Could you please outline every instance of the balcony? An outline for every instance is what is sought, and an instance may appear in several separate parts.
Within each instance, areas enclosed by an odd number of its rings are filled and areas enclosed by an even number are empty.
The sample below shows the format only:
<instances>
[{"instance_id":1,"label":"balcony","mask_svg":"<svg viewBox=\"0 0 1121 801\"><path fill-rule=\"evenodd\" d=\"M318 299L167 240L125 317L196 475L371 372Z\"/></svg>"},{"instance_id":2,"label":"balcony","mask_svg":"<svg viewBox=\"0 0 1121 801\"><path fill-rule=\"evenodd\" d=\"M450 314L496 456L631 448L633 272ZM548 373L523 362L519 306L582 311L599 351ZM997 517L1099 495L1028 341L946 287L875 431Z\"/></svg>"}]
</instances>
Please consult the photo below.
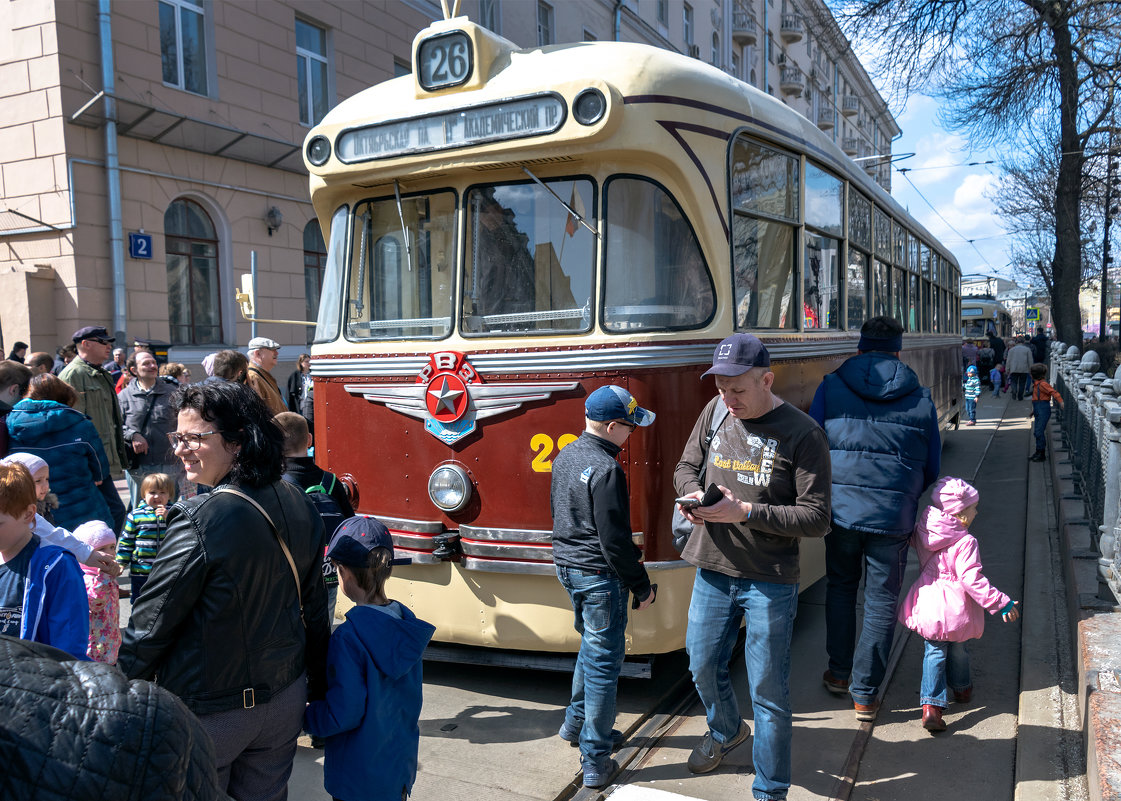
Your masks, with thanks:
<instances>
[{"instance_id":1,"label":"balcony","mask_svg":"<svg viewBox=\"0 0 1121 801\"><path fill-rule=\"evenodd\" d=\"M805 76L798 67L788 67L784 66L781 70L781 75L780 88L783 94L796 96L800 96L804 90L805 86Z\"/></svg>"},{"instance_id":2,"label":"balcony","mask_svg":"<svg viewBox=\"0 0 1121 801\"><path fill-rule=\"evenodd\" d=\"M756 19L753 13L744 9L738 9L733 12L733 19L732 34L734 41L741 45L748 46L755 45L758 40Z\"/></svg>"},{"instance_id":3,"label":"balcony","mask_svg":"<svg viewBox=\"0 0 1121 801\"><path fill-rule=\"evenodd\" d=\"M856 157L860 150L860 139L851 137L842 139L842 149L845 154L851 157Z\"/></svg>"},{"instance_id":4,"label":"balcony","mask_svg":"<svg viewBox=\"0 0 1121 801\"><path fill-rule=\"evenodd\" d=\"M784 43L789 44L795 43L801 41L804 37L804 25L802 16L798 14L789 13L782 15L780 31L780 36Z\"/></svg>"},{"instance_id":5,"label":"balcony","mask_svg":"<svg viewBox=\"0 0 1121 801\"><path fill-rule=\"evenodd\" d=\"M844 116L849 117L856 115L859 111L859 100L856 96L848 95L843 98L841 111Z\"/></svg>"},{"instance_id":6,"label":"balcony","mask_svg":"<svg viewBox=\"0 0 1121 801\"><path fill-rule=\"evenodd\" d=\"M833 129L835 124L834 114L835 114L834 110L822 108L818 111L817 120L817 125L821 130L826 131Z\"/></svg>"}]
</instances>

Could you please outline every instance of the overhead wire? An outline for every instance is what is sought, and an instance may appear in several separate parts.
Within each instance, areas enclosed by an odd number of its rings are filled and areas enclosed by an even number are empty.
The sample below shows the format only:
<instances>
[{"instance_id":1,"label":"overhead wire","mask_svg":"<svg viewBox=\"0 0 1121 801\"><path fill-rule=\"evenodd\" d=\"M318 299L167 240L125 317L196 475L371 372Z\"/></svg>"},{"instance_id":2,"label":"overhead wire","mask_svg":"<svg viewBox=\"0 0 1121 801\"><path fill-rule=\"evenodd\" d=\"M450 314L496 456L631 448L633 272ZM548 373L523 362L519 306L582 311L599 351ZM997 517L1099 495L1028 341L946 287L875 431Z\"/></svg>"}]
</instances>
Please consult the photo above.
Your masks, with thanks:
<instances>
[{"instance_id":1,"label":"overhead wire","mask_svg":"<svg viewBox=\"0 0 1121 801\"><path fill-rule=\"evenodd\" d=\"M977 247L974 243L989 237L980 237L972 239L968 238L953 226L924 194L917 187L907 174L907 170L896 168L916 193L945 224L952 231L971 246L989 270L995 270L995 269Z\"/></svg>"}]
</instances>

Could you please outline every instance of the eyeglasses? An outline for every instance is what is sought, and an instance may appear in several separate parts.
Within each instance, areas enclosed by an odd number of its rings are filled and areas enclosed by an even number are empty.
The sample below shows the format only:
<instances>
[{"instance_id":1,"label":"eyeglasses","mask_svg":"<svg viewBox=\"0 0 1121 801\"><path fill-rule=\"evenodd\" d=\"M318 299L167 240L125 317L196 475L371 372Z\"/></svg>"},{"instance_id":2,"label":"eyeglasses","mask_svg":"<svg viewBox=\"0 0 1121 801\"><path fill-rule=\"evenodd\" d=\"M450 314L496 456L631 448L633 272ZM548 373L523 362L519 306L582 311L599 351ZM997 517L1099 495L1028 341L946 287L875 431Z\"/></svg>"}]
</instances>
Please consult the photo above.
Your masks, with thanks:
<instances>
[{"instance_id":1,"label":"eyeglasses","mask_svg":"<svg viewBox=\"0 0 1121 801\"><path fill-rule=\"evenodd\" d=\"M94 337L88 337L85 341L93 341L98 343L102 345L109 345L114 343L116 341L113 339L106 339Z\"/></svg>"},{"instance_id":2,"label":"eyeglasses","mask_svg":"<svg viewBox=\"0 0 1121 801\"><path fill-rule=\"evenodd\" d=\"M203 438L216 434L221 433L218 429L206 432L181 434L176 432L170 432L167 434L168 440L173 449L181 445L192 451L197 451L201 445Z\"/></svg>"},{"instance_id":3,"label":"eyeglasses","mask_svg":"<svg viewBox=\"0 0 1121 801\"><path fill-rule=\"evenodd\" d=\"M637 425L623 420L615 420L611 422L621 425L626 426L629 430L634 431L637 427Z\"/></svg>"}]
</instances>

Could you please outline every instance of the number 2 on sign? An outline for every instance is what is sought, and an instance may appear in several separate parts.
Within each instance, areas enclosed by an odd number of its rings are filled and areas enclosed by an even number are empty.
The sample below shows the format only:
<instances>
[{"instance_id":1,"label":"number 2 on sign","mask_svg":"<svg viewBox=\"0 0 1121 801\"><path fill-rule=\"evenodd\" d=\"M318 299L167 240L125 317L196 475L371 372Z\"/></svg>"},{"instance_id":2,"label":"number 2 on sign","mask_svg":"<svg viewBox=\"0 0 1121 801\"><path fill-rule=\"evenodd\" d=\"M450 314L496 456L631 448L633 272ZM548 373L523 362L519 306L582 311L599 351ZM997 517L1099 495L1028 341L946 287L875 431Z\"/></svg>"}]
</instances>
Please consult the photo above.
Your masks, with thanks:
<instances>
[{"instance_id":1,"label":"number 2 on sign","mask_svg":"<svg viewBox=\"0 0 1121 801\"><path fill-rule=\"evenodd\" d=\"M537 472L552 472L552 461L551 457L554 447L554 440L548 434L538 433L531 438L530 447L535 454L531 464L533 470ZM579 438L576 434L562 434L556 442L558 451Z\"/></svg>"}]
</instances>

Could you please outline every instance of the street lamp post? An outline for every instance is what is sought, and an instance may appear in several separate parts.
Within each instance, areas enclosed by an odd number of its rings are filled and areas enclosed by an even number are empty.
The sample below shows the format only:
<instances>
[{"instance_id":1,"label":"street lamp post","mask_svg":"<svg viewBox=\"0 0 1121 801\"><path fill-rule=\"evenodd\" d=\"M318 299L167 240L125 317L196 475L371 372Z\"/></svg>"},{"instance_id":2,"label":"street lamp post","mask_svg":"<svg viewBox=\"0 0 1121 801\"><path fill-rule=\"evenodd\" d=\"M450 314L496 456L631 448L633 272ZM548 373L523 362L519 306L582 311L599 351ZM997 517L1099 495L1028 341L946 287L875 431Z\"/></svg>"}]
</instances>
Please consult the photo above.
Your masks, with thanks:
<instances>
[{"instance_id":1,"label":"street lamp post","mask_svg":"<svg viewBox=\"0 0 1121 801\"><path fill-rule=\"evenodd\" d=\"M1115 177L1116 166L1113 139L1115 127L1114 119L1111 115L1110 132L1110 137L1107 160L1107 171L1105 189L1105 218L1104 222L1100 309L1099 330L1099 342L1105 342L1109 336L1108 321L1109 296L1108 287L1109 266L1112 260L1111 252L1110 233L1111 222L1112 218L1121 208L1114 206L1116 199L1113 185L1121 180Z\"/></svg>"}]
</instances>

